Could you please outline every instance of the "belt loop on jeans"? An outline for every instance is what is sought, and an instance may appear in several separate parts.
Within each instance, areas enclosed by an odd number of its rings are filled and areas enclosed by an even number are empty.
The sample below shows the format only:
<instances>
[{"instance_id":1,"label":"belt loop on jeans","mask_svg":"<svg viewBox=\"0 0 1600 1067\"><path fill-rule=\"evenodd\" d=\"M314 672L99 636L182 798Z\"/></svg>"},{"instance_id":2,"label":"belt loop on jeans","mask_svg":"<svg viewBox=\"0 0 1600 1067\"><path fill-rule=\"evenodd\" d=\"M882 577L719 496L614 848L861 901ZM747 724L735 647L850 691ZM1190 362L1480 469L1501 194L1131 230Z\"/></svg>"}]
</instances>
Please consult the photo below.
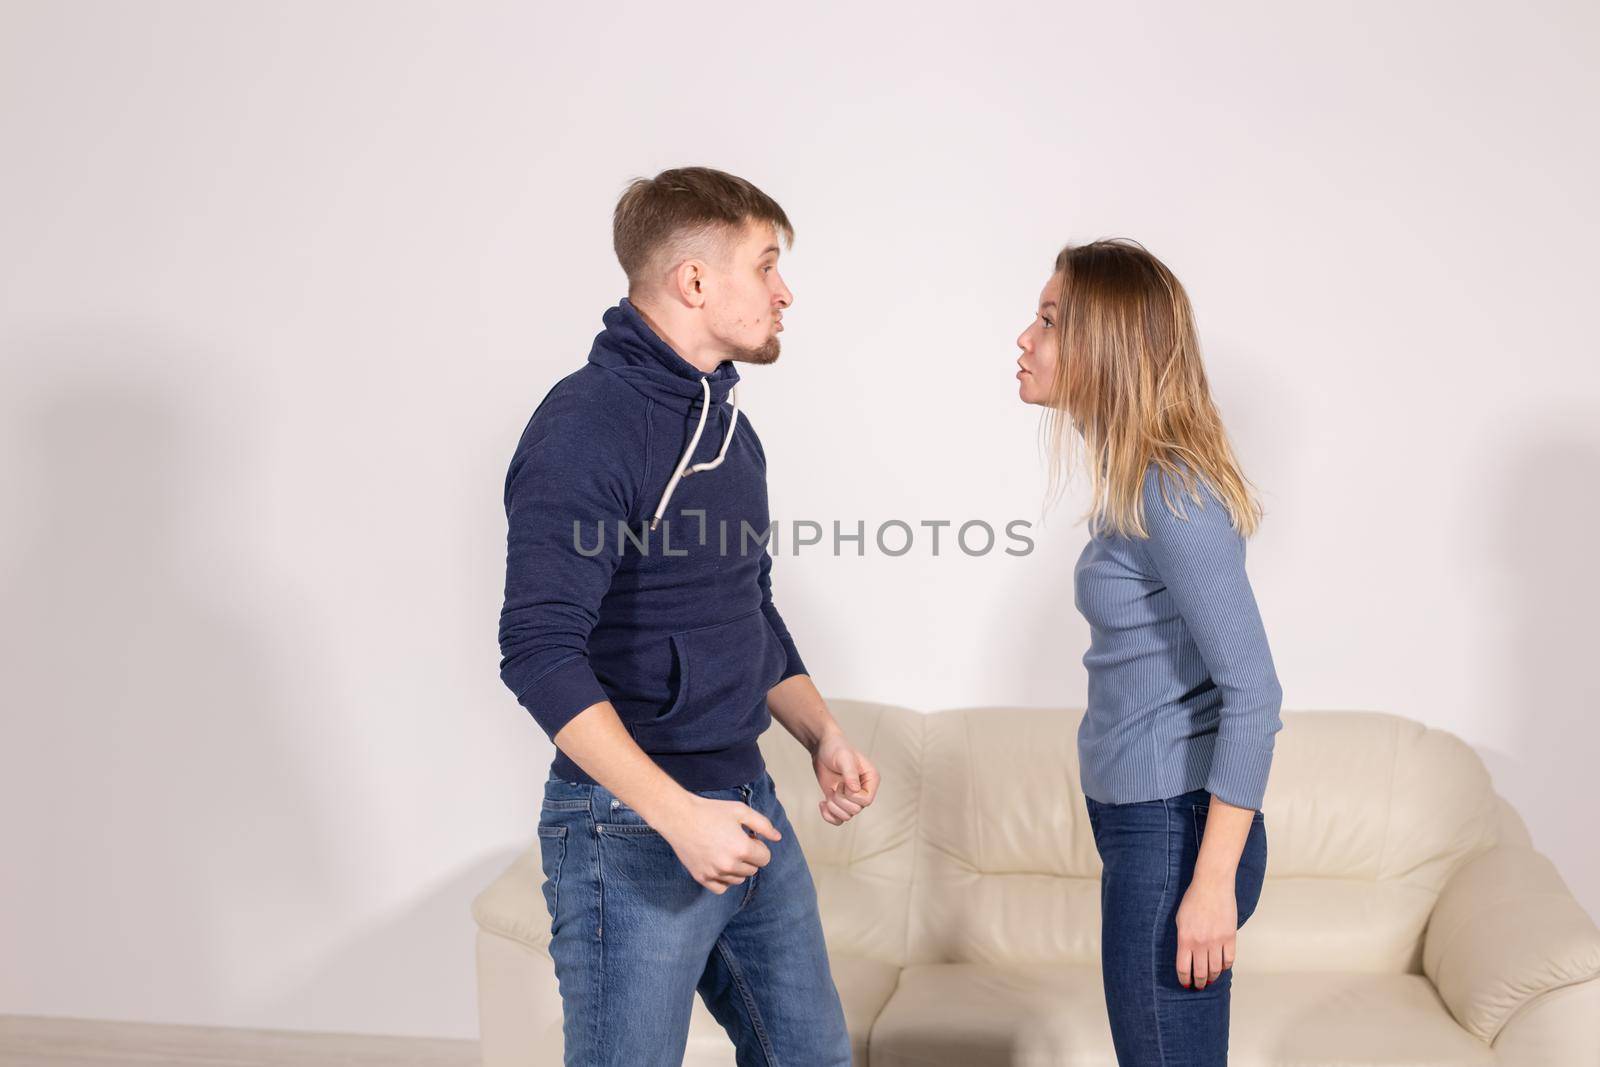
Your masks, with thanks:
<instances>
[{"instance_id":1,"label":"belt loop on jeans","mask_svg":"<svg viewBox=\"0 0 1600 1067\"><path fill-rule=\"evenodd\" d=\"M740 786L741 792L744 802L748 803L752 795L753 791L752 786L745 784Z\"/></svg>"}]
</instances>

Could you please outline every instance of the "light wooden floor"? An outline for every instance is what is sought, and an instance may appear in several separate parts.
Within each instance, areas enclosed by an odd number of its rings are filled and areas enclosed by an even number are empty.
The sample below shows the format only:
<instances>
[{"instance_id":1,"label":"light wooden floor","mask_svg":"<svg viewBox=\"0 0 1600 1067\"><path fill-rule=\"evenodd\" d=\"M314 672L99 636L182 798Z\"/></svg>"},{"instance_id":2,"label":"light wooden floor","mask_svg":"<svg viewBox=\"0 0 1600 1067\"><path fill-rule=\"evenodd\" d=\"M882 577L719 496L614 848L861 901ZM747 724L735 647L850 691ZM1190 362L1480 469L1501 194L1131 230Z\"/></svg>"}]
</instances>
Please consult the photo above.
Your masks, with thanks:
<instances>
[{"instance_id":1,"label":"light wooden floor","mask_svg":"<svg viewBox=\"0 0 1600 1067\"><path fill-rule=\"evenodd\" d=\"M156 1067L169 1064L178 1067L435 1067L480 1067L477 1041L466 1041L131 1023L53 1017L0 1015L0 1067Z\"/></svg>"}]
</instances>

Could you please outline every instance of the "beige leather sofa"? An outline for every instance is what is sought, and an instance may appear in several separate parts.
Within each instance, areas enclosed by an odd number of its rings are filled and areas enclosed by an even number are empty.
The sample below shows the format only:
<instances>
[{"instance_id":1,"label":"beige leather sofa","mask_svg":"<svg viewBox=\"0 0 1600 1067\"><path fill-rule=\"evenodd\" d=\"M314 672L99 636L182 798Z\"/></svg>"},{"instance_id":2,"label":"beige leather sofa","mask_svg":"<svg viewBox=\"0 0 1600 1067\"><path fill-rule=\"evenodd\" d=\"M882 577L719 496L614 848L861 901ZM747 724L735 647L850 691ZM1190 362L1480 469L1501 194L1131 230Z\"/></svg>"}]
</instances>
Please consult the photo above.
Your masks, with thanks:
<instances>
[{"instance_id":1,"label":"beige leather sofa","mask_svg":"<svg viewBox=\"0 0 1600 1067\"><path fill-rule=\"evenodd\" d=\"M1237 937L1230 1063L1236 1065L1531 1065L1600 1067L1600 933L1547 859L1533 848L1521 818L1495 793L1478 756L1457 737L1401 717L1373 712L1285 712L1264 807L1269 838L1269 875L1257 910ZM975 708L924 714L897 707L839 700L832 710L885 776L876 804L841 829L820 819L808 757L776 723L762 741L773 777L813 869L834 972L854 1039L857 1066L1115 1065L1099 974L1099 862L1080 795L1075 748L1079 709ZM551 962L535 842L475 903L482 1043L485 1067L529 1067L561 1063L561 1009ZM732 1043L696 1001L686 1064L733 1065Z\"/></svg>"}]
</instances>

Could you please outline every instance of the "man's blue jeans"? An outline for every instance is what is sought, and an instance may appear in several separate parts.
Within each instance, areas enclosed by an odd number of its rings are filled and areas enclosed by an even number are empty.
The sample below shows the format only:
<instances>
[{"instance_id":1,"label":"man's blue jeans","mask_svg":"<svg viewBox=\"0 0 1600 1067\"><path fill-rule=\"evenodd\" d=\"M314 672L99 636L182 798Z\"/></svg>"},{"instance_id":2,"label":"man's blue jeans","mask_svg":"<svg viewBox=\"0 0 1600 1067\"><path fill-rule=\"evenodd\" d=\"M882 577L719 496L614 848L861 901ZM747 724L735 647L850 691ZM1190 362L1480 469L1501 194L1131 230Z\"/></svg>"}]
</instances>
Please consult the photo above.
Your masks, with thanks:
<instances>
[{"instance_id":1,"label":"man's blue jeans","mask_svg":"<svg viewBox=\"0 0 1600 1067\"><path fill-rule=\"evenodd\" d=\"M1101 884L1101 933L1103 986L1119 1067L1225 1067L1227 1062L1232 966L1202 989L1181 986L1177 973L1177 910L1191 882L1211 798L1204 788L1170 798L1123 804L1107 804L1085 797L1090 823L1103 865ZM1254 911L1263 888L1267 859L1267 838L1263 812L1255 812L1236 874L1235 891L1239 928Z\"/></svg>"},{"instance_id":2,"label":"man's blue jeans","mask_svg":"<svg viewBox=\"0 0 1600 1067\"><path fill-rule=\"evenodd\" d=\"M567 1067L667 1067L683 1062L693 998L697 991L733 1041L740 1067L851 1067L851 1048L839 996L832 978L810 870L768 773L750 783L697 795L744 802L767 817L783 836L779 842L766 841L772 860L742 883L717 894L695 882L664 838L603 786L571 782L552 775L546 783L538 830L544 876L542 891L552 919L550 948L563 1001L565 1058Z\"/></svg>"}]
</instances>

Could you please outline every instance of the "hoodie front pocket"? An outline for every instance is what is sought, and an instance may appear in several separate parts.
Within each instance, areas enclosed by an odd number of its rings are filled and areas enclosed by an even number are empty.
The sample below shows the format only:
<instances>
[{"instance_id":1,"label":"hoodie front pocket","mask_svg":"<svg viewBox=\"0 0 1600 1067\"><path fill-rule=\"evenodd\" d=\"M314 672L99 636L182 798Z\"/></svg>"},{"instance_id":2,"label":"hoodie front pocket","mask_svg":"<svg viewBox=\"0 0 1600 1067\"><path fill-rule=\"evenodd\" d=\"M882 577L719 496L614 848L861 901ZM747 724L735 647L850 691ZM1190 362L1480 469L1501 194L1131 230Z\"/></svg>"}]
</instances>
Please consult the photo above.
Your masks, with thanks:
<instances>
[{"instance_id":1,"label":"hoodie front pocket","mask_svg":"<svg viewBox=\"0 0 1600 1067\"><path fill-rule=\"evenodd\" d=\"M631 725L637 742L647 752L685 752L717 750L755 738L771 723L765 696L781 677L787 662L785 650L759 607L729 621L673 634L670 638L678 665L678 687L673 702L662 716Z\"/></svg>"}]
</instances>

